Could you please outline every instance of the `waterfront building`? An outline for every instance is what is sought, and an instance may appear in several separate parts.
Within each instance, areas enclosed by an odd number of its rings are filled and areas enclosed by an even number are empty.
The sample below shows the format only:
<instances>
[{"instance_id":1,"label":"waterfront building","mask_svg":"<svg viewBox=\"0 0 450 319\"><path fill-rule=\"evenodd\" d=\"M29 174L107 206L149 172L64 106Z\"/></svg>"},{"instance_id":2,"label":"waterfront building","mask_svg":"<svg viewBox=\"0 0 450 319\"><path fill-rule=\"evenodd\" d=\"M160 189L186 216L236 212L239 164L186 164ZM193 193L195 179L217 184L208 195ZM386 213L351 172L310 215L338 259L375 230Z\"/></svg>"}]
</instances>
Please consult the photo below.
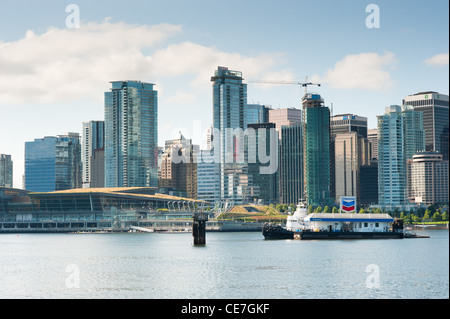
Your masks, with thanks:
<instances>
[{"instance_id":1,"label":"waterfront building","mask_svg":"<svg viewBox=\"0 0 450 319\"><path fill-rule=\"evenodd\" d=\"M46 137L33 140L35 141L25 143L25 189L30 191L39 192L46 192L71 189L79 188L82 186L81 179L81 150L80 137L78 133L70 133L54 137Z\"/></svg>"},{"instance_id":2,"label":"waterfront building","mask_svg":"<svg viewBox=\"0 0 450 319\"><path fill-rule=\"evenodd\" d=\"M369 149L368 140L355 131L345 133L337 133L334 137L334 149L335 179L335 201L338 202L341 196L352 196L356 197L358 203L360 203L360 187L361 183L360 176L360 169L362 165L369 165Z\"/></svg>"},{"instance_id":3,"label":"waterfront building","mask_svg":"<svg viewBox=\"0 0 450 319\"><path fill-rule=\"evenodd\" d=\"M410 105L414 107L414 109L423 113L423 125L425 132L425 137L426 151L439 151L443 156L444 161L449 159L449 96L447 95L432 91L427 91L407 96L403 101L403 105Z\"/></svg>"},{"instance_id":4,"label":"waterfront building","mask_svg":"<svg viewBox=\"0 0 450 319\"><path fill-rule=\"evenodd\" d=\"M112 83L111 92L105 92L105 187L158 187L158 169L157 165L158 157L158 111L157 92L154 88L154 84L137 81L117 81Z\"/></svg>"},{"instance_id":5,"label":"waterfront building","mask_svg":"<svg viewBox=\"0 0 450 319\"><path fill-rule=\"evenodd\" d=\"M377 159L378 157L378 130L376 129L369 129L368 132L368 137L370 150L370 154L369 158L372 159Z\"/></svg>"},{"instance_id":6,"label":"waterfront building","mask_svg":"<svg viewBox=\"0 0 450 319\"><path fill-rule=\"evenodd\" d=\"M197 199L205 201L212 203L220 202L220 179L216 178L220 176L220 164L215 162L213 151L209 150L201 150L198 157L197 166Z\"/></svg>"},{"instance_id":7,"label":"waterfront building","mask_svg":"<svg viewBox=\"0 0 450 319\"><path fill-rule=\"evenodd\" d=\"M308 205L319 206L332 205L335 201L331 196L331 172L330 168L331 164L330 155L330 109L324 105L324 101L319 94L308 93L302 98L303 112L303 127L304 181L305 189Z\"/></svg>"},{"instance_id":8,"label":"waterfront building","mask_svg":"<svg viewBox=\"0 0 450 319\"><path fill-rule=\"evenodd\" d=\"M242 72L229 70L228 68L219 66L211 80L213 84L213 123L214 135L217 131L219 136L214 136L214 152L219 152L218 158L220 162L220 173L221 199L234 202L236 204L240 204L248 200L250 195L250 186L248 175L248 167L245 162L244 145L244 138L247 120L247 86L243 81Z\"/></svg>"},{"instance_id":9,"label":"waterfront building","mask_svg":"<svg viewBox=\"0 0 450 319\"><path fill-rule=\"evenodd\" d=\"M278 135L276 132L274 123L260 123L258 124L248 124L247 145L248 174L251 176L253 193L254 197L267 204L278 203ZM264 160L270 156L267 162ZM264 172L264 168L268 169L268 171Z\"/></svg>"},{"instance_id":10,"label":"waterfront building","mask_svg":"<svg viewBox=\"0 0 450 319\"><path fill-rule=\"evenodd\" d=\"M132 226L150 227L154 226L155 220L163 220L181 218L186 219L192 217L192 213L197 208L202 209L207 203L193 199L168 195L157 193L157 189L148 187L122 188L82 188L70 190L47 192L30 192L23 190L0 188L0 233L35 232L63 232L86 231L129 231ZM180 215L179 210L184 210Z\"/></svg>"},{"instance_id":11,"label":"waterfront building","mask_svg":"<svg viewBox=\"0 0 450 319\"><path fill-rule=\"evenodd\" d=\"M192 143L192 139L186 139L180 132L177 138L170 141L171 145L166 148L161 158L161 175L158 184L159 189L174 190L181 193L179 194L185 193L188 198L197 199L197 148Z\"/></svg>"},{"instance_id":12,"label":"waterfront building","mask_svg":"<svg viewBox=\"0 0 450 319\"><path fill-rule=\"evenodd\" d=\"M0 155L0 187L9 187L9 188L13 187L13 162L11 158L11 155L1 154Z\"/></svg>"},{"instance_id":13,"label":"waterfront building","mask_svg":"<svg viewBox=\"0 0 450 319\"><path fill-rule=\"evenodd\" d=\"M88 122L83 122L82 149L82 184L83 188L100 187L104 187L104 125L104 121L90 121ZM102 176L103 180L101 180Z\"/></svg>"},{"instance_id":14,"label":"waterfront building","mask_svg":"<svg viewBox=\"0 0 450 319\"><path fill-rule=\"evenodd\" d=\"M422 152L413 156L413 158L408 160L408 175L409 201L413 203L421 203L428 206L431 205L448 204L449 200L449 160L443 160L443 155L438 152Z\"/></svg>"},{"instance_id":15,"label":"waterfront building","mask_svg":"<svg viewBox=\"0 0 450 319\"><path fill-rule=\"evenodd\" d=\"M393 105L386 108L385 114L377 117L378 125L378 191L379 199L378 204L382 207L394 208L395 207L401 207L408 204L407 191L407 172L406 163L415 153L425 150L425 143L423 125L421 120L423 114L414 110L411 106L403 106Z\"/></svg>"}]
</instances>

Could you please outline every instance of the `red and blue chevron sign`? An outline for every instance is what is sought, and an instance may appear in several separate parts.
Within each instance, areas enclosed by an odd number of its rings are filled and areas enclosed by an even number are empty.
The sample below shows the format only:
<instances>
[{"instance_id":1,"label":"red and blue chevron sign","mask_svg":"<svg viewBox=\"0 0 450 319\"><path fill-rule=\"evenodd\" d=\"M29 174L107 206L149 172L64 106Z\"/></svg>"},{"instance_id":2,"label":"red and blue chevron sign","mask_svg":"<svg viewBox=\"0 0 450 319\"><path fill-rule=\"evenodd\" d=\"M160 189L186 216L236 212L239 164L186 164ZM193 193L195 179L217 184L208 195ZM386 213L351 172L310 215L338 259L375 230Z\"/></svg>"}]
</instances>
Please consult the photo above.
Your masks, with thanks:
<instances>
[{"instance_id":1,"label":"red and blue chevron sign","mask_svg":"<svg viewBox=\"0 0 450 319\"><path fill-rule=\"evenodd\" d=\"M356 197L347 197L341 196L341 211L344 212L348 213L355 212L356 210Z\"/></svg>"}]
</instances>

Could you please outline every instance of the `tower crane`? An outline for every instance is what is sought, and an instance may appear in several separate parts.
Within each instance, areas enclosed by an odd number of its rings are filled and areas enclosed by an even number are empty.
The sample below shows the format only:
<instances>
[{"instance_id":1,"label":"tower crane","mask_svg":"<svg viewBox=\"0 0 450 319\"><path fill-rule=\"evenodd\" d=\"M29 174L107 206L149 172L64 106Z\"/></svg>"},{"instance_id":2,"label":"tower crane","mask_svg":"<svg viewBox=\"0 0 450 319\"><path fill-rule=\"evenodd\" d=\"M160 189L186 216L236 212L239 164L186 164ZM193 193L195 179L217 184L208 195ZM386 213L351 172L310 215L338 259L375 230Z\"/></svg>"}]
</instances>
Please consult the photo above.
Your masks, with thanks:
<instances>
[{"instance_id":1,"label":"tower crane","mask_svg":"<svg viewBox=\"0 0 450 319\"><path fill-rule=\"evenodd\" d=\"M316 85L320 88L321 84L309 82L306 81L308 81L308 77L307 76L305 82L301 82L283 81L249 81L249 83L271 84L281 84L296 85L300 85L300 86L305 88L305 95L307 92L307 87L311 85Z\"/></svg>"}]
</instances>

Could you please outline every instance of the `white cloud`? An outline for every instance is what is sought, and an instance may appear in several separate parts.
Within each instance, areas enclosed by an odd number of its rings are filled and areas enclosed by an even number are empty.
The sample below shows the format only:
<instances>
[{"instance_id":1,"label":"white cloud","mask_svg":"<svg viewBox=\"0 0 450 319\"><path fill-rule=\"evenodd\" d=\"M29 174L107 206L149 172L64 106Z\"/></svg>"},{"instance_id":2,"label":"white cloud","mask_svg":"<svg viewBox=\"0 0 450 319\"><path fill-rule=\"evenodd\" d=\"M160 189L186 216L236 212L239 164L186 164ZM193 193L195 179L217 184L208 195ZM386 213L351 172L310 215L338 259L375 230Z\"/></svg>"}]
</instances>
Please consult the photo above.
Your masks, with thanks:
<instances>
[{"instance_id":1,"label":"white cloud","mask_svg":"<svg viewBox=\"0 0 450 319\"><path fill-rule=\"evenodd\" d=\"M382 91L390 88L393 83L391 76L388 69L394 67L395 61L395 55L390 52L386 52L382 55L375 53L362 53L354 55L348 55L336 63L334 68L328 70L323 77L320 77L320 81L323 83L328 84L335 88L344 89L364 89L378 91ZM318 81L319 77L316 74L313 78Z\"/></svg>"},{"instance_id":2,"label":"white cloud","mask_svg":"<svg viewBox=\"0 0 450 319\"><path fill-rule=\"evenodd\" d=\"M101 23L82 23L80 29L64 29L50 28L43 34L38 35L31 30L20 40L13 42L0 42L0 68L2 72L0 79L0 103L5 105L27 103L58 103L87 98L103 99L103 92L109 89L111 80L141 80L159 84L168 77L188 75L190 86L197 88L203 86L210 90L210 78L217 66L221 65L245 72L243 77L260 77L266 72L273 72L273 68L280 64L280 55L263 54L256 56L246 56L236 53L222 52L213 47L208 47L190 42L167 45L167 40L182 33L182 26L167 24L151 26L132 25L123 23L114 23L107 20ZM170 101L174 102L183 97L179 91Z\"/></svg>"},{"instance_id":3,"label":"white cloud","mask_svg":"<svg viewBox=\"0 0 450 319\"><path fill-rule=\"evenodd\" d=\"M444 53L442 54L438 54L432 57L425 60L424 62L425 64L434 66L437 65L439 66L444 65L448 65L449 63L449 53Z\"/></svg>"}]
</instances>

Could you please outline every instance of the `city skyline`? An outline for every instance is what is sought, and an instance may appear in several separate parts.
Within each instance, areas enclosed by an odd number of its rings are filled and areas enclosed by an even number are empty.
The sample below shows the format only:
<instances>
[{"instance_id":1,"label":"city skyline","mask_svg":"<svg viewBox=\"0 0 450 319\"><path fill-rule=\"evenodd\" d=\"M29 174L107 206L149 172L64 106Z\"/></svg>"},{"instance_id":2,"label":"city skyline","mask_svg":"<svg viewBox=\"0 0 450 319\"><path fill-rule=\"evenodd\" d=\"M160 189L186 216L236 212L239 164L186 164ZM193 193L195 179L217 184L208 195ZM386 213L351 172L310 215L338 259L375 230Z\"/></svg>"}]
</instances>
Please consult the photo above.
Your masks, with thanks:
<instances>
[{"instance_id":1,"label":"city skyline","mask_svg":"<svg viewBox=\"0 0 450 319\"><path fill-rule=\"evenodd\" d=\"M203 130L212 124L210 75L219 65L241 71L248 86L248 103L259 103L277 108L301 107L302 88L297 85L268 85L250 83L259 80L292 81L303 82L307 76L310 81L319 82L323 86L308 89L320 94L329 108L333 104L333 114L349 113L367 117L369 129L376 128L376 115L383 115L385 106L399 105L406 96L428 90L448 95L448 1L439 1L432 15L426 14L430 7L425 1L405 4L378 1L380 28L368 28L366 24L368 2L348 1L344 5L328 1L313 3L286 1L280 3L247 1L223 4L200 1L188 4L181 1L135 5L105 2L76 1L80 15L80 28L70 29L65 22L72 12L66 12L67 5L52 0L39 3L13 2L5 4L0 15L0 60L2 89L0 107L0 154L11 154L14 165L14 187L21 187L24 168L24 146L26 141L73 132L81 133L83 121L104 120L103 93L109 89L110 81L135 80L154 83L159 95L159 146L180 130L197 145L206 143L193 137L193 121L200 121ZM314 20L319 15L320 23Z\"/></svg>"}]
</instances>

